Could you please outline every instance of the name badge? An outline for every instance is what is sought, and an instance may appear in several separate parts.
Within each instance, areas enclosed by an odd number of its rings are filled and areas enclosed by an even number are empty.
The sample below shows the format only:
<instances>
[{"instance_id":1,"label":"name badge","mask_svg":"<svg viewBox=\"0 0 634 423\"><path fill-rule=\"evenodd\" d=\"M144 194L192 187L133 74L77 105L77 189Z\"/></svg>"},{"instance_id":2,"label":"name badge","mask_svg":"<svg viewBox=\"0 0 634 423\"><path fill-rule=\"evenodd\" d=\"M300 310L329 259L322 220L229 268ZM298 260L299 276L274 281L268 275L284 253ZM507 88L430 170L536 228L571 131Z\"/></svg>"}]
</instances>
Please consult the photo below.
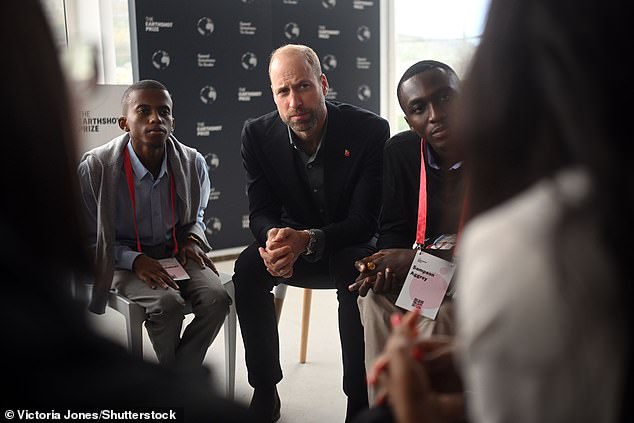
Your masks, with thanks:
<instances>
[{"instance_id":1,"label":"name badge","mask_svg":"<svg viewBox=\"0 0 634 423\"><path fill-rule=\"evenodd\" d=\"M395 304L398 306L407 310L417 310L424 316L431 319L435 319L441 304L448 288L455 269L455 264L432 255L421 250L418 250Z\"/></svg>"},{"instance_id":2,"label":"name badge","mask_svg":"<svg viewBox=\"0 0 634 423\"><path fill-rule=\"evenodd\" d=\"M174 281L188 280L190 277L186 271L178 261L175 257L158 260L161 265Z\"/></svg>"}]
</instances>

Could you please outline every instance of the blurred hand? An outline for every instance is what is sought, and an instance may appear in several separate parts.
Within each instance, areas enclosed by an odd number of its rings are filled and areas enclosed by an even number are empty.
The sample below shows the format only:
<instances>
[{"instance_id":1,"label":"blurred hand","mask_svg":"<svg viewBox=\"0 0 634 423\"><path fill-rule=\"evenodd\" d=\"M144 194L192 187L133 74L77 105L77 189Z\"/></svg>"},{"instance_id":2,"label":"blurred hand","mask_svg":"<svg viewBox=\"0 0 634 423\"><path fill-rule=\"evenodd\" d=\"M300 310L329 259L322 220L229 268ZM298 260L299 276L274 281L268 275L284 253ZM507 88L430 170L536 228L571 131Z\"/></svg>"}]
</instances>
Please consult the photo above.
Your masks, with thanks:
<instances>
[{"instance_id":1,"label":"blurred hand","mask_svg":"<svg viewBox=\"0 0 634 423\"><path fill-rule=\"evenodd\" d=\"M393 319L394 329L381 356L377 359L368 375L369 383L380 385L376 403L389 402L393 410L398 422L462 422L465 418L465 407L462 382L456 371L453 361L451 338L439 337L418 340L416 325L419 313L413 311L406 314L399 323L399 318Z\"/></svg>"}]
</instances>

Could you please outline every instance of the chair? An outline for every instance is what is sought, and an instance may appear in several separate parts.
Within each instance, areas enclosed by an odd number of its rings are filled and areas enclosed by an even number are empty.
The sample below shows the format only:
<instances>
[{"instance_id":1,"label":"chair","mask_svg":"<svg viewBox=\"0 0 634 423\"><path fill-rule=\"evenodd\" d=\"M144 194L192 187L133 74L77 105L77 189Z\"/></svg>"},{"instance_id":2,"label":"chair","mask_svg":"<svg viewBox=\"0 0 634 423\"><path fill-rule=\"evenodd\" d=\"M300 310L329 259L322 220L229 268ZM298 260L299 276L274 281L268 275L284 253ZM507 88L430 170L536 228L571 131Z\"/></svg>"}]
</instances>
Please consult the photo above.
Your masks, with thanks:
<instances>
[{"instance_id":1,"label":"chair","mask_svg":"<svg viewBox=\"0 0 634 423\"><path fill-rule=\"evenodd\" d=\"M134 355L142 357L143 353L142 325L146 318L145 309L119 293L115 290L111 290L108 301L108 306L122 314L125 317L128 346L129 351ZM231 274L220 273L219 277L230 297L232 301L229 312L224 322L225 347L226 398L234 399L235 383L236 338L237 323L235 305L235 290ZM185 314L192 313L191 304L186 303Z\"/></svg>"},{"instance_id":2,"label":"chair","mask_svg":"<svg viewBox=\"0 0 634 423\"><path fill-rule=\"evenodd\" d=\"M302 313L300 339L300 346L299 363L306 364L309 325L310 321L310 314L312 299L312 289L335 289L333 283L325 275L316 275L313 277L302 279L300 286L298 282L293 280L293 278L287 279L278 278L278 285L275 286L273 291L276 317L279 324L281 313L286 292L288 286L294 286L303 288L303 294Z\"/></svg>"}]
</instances>

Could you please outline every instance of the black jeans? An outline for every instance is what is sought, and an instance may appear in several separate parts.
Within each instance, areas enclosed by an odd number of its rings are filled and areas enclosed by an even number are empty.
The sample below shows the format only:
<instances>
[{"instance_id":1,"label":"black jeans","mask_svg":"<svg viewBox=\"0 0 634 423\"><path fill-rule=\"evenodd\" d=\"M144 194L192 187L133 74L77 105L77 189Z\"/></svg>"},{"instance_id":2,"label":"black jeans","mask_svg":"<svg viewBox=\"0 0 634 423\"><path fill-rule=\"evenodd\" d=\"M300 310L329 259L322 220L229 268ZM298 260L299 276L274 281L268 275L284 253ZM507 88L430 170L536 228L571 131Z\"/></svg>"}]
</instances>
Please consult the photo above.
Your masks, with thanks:
<instances>
[{"instance_id":1,"label":"black jeans","mask_svg":"<svg viewBox=\"0 0 634 423\"><path fill-rule=\"evenodd\" d=\"M277 280L268 273L258 252L258 243L253 243L241 253L235 264L235 272L233 279L236 291L236 307L244 343L249 384L255 388L270 386L279 382L283 378L279 360L279 340L272 292ZM375 244L369 243L346 247L332 253L315 263L310 263L302 258L298 259L294 267L293 285L302 286L302 280L314 279L316 274L332 280L332 286L337 289L339 330L342 348L343 368L343 389L348 398L348 417L367 407L368 402L364 358L364 340L357 302L358 293L348 291L348 285L352 283L359 273L354 267L354 261L376 252Z\"/></svg>"},{"instance_id":2,"label":"black jeans","mask_svg":"<svg viewBox=\"0 0 634 423\"><path fill-rule=\"evenodd\" d=\"M376 406L357 414L356 418L354 419L352 423L395 423L394 413L388 405L382 405L380 406Z\"/></svg>"}]
</instances>

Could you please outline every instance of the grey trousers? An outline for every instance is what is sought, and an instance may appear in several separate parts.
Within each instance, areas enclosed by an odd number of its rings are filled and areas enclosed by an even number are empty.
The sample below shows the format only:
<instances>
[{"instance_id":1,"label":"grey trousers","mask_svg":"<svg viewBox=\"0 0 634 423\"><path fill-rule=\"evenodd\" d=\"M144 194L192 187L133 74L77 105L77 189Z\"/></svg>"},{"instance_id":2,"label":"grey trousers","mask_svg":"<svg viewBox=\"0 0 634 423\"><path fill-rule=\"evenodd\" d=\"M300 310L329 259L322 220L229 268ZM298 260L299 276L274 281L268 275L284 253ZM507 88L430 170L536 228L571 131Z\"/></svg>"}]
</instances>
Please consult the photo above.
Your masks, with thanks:
<instances>
[{"instance_id":1,"label":"grey trousers","mask_svg":"<svg viewBox=\"0 0 634 423\"><path fill-rule=\"evenodd\" d=\"M364 329L366 374L370 371L375 361L382 353L391 331L390 316L396 312L402 314L406 311L395 305L396 296L377 295L370 289L365 297L358 296L358 301L361 319ZM419 316L418 327L420 337L435 335L455 335L454 305L450 298L445 298L439 310L435 320ZM373 404L377 393L375 387L368 383L368 392L370 404Z\"/></svg>"},{"instance_id":2,"label":"grey trousers","mask_svg":"<svg viewBox=\"0 0 634 423\"><path fill-rule=\"evenodd\" d=\"M163 365L174 365L188 367L201 367L208 348L218 333L229 310L231 300L217 275L207 267L201 269L199 265L190 259L184 268L190 276L189 280L179 281L179 291L170 287L153 289L139 279L134 271L116 270L113 280L113 287L125 296L146 309L146 317L145 325L159 362ZM194 318L186 327L181 336L185 301L191 302Z\"/></svg>"}]
</instances>

